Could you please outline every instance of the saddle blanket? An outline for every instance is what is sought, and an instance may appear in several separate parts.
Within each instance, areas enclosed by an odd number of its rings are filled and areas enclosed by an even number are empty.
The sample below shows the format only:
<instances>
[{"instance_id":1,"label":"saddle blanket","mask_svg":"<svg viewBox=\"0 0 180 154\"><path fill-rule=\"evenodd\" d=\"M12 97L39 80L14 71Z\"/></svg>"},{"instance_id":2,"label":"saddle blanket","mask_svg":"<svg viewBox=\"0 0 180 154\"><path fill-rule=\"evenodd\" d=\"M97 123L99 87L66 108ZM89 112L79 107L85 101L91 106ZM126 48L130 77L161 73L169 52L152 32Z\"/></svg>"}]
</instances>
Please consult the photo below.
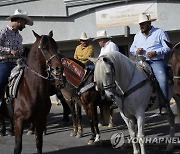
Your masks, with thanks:
<instances>
[{"instance_id":1,"label":"saddle blanket","mask_svg":"<svg viewBox=\"0 0 180 154\"><path fill-rule=\"evenodd\" d=\"M9 78L9 84L8 82L9 90L9 96L12 98L16 98L17 91L19 83L20 80L24 71L24 68L22 67L16 66L11 72L11 74Z\"/></svg>"},{"instance_id":2,"label":"saddle blanket","mask_svg":"<svg viewBox=\"0 0 180 154\"><path fill-rule=\"evenodd\" d=\"M86 70L78 64L72 60L67 58L62 58L61 61L64 68L64 69L63 73L65 74L67 81L71 83L71 84L77 88L78 88L86 73Z\"/></svg>"}]
</instances>

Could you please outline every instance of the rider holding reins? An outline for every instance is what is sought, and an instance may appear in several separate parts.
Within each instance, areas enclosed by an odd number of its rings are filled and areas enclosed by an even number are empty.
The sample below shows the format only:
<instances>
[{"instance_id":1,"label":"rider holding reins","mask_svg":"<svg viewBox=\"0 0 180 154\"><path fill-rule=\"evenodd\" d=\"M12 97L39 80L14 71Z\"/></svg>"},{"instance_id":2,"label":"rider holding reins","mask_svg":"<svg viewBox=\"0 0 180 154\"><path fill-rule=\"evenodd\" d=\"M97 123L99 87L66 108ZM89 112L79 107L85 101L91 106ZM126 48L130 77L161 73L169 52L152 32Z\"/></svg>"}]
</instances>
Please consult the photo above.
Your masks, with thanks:
<instances>
[{"instance_id":1,"label":"rider holding reins","mask_svg":"<svg viewBox=\"0 0 180 154\"><path fill-rule=\"evenodd\" d=\"M166 54L170 51L170 48L169 48L164 40L169 41L168 35L161 29L159 28L155 28L155 27L151 25L151 22L157 20L155 19L151 19L151 18L150 14L146 14L144 13L139 15L139 21L140 31L135 35L134 40L130 48L130 52L134 55L142 55L146 57L147 62L151 67L155 77L159 84L159 86L162 92L162 96L164 96L165 100L160 105L160 112L162 108L162 107L166 106L165 102L167 103L169 99L168 98L168 82L166 68L166 64L164 59ZM163 107L163 112L166 112Z\"/></svg>"}]
</instances>

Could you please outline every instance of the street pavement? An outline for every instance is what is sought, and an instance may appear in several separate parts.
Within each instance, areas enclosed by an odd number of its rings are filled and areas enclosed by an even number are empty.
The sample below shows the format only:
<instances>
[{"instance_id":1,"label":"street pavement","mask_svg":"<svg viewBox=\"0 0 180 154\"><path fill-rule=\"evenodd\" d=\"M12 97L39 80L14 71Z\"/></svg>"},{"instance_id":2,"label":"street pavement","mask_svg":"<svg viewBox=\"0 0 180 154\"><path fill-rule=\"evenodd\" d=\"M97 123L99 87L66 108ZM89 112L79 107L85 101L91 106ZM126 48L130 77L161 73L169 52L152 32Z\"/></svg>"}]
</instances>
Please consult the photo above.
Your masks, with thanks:
<instances>
[{"instance_id":1,"label":"street pavement","mask_svg":"<svg viewBox=\"0 0 180 154\"><path fill-rule=\"evenodd\" d=\"M82 138L70 137L70 133L72 129L72 120L63 127L61 122L62 116L62 105L57 105L53 102L51 110L48 116L47 129L47 135L44 136L43 143L43 153L46 154L105 154L114 154L118 153L125 154L132 154L132 148L131 144L125 143L124 145L117 148L113 148L111 137L115 134L123 133L125 137L129 137L128 136L127 128L125 124L117 111L114 114L114 121L115 125L113 128L109 128L106 126L100 127L101 137L101 142L95 145L88 145L87 143L91 136L91 132L88 120L83 110L83 116L82 118L83 122L84 134ZM158 116L160 117L155 117L147 121L146 122L145 131L145 135L151 137L168 137L169 127L167 123L166 116ZM35 138L34 134L30 136L26 135L27 131L27 128L25 128L23 136L23 147L22 154L31 154L36 153ZM14 137L4 136L6 137L0 137L0 154L13 154L14 144ZM155 144L146 144L146 154L154 154L165 153L166 144L159 144L153 143ZM177 145L173 153L176 154L180 153ZM178 131L180 127L179 128L177 124L176 136L180 136ZM152 115L152 113L147 113L147 115Z\"/></svg>"}]
</instances>

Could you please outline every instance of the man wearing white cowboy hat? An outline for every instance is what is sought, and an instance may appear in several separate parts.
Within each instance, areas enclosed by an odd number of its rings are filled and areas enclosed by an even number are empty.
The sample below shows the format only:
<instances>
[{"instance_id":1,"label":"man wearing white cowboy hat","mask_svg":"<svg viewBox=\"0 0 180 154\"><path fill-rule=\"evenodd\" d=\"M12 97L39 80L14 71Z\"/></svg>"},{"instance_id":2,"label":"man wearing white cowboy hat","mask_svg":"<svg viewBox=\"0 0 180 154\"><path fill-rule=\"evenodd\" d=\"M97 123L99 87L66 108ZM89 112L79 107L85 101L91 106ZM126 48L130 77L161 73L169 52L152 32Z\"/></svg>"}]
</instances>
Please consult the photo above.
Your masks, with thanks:
<instances>
[{"instance_id":1,"label":"man wearing white cowboy hat","mask_svg":"<svg viewBox=\"0 0 180 154\"><path fill-rule=\"evenodd\" d=\"M117 45L113 42L111 40L112 37L108 36L105 30L99 30L101 31L97 31L97 37L93 39L93 41L97 40L98 41L100 48L101 46L101 50L99 56L99 57L106 54L108 52L115 51L119 52L119 49ZM116 109L118 108L115 102L113 101L112 105L109 107L112 109Z\"/></svg>"},{"instance_id":2,"label":"man wearing white cowboy hat","mask_svg":"<svg viewBox=\"0 0 180 154\"><path fill-rule=\"evenodd\" d=\"M168 102L168 88L167 81L166 64L164 60L165 54L167 54L170 50L170 48L169 48L164 40L169 41L168 35L161 29L160 28L156 28L150 24L157 19L151 19L151 18L150 14L147 14L143 13L139 15L139 21L140 31L135 35L134 40L130 48L130 52L134 55L142 55L146 57L146 60L151 67L156 78L159 84L160 89L162 94L162 97L165 98L166 102ZM161 112L161 108L166 106L166 104L161 104L160 108L160 112Z\"/></svg>"},{"instance_id":3,"label":"man wearing white cowboy hat","mask_svg":"<svg viewBox=\"0 0 180 154\"><path fill-rule=\"evenodd\" d=\"M108 36L105 30L99 30L101 31L97 31L97 37L93 39L93 41L97 40L101 48L101 50L99 56L100 56L106 53L106 52L115 51L119 51L119 49L115 43L111 41L111 38L113 37Z\"/></svg>"},{"instance_id":4,"label":"man wearing white cowboy hat","mask_svg":"<svg viewBox=\"0 0 180 154\"><path fill-rule=\"evenodd\" d=\"M89 44L89 39L91 38L88 38L86 33L84 32L82 32L79 40L80 44L77 46L74 54L74 58L80 61L87 66L85 67L88 68L92 68L93 66L92 62L87 58L89 57L93 57L94 55L94 51L93 46Z\"/></svg>"},{"instance_id":5,"label":"man wearing white cowboy hat","mask_svg":"<svg viewBox=\"0 0 180 154\"><path fill-rule=\"evenodd\" d=\"M27 12L17 9L14 13L13 15L8 17L7 20L11 20L10 24L0 30L0 96L3 92L5 87L8 82L8 77L10 76L11 70L15 67L17 58L23 53L22 37L19 31L22 31L25 27L26 24L32 26L33 24L33 22L31 18L27 16Z\"/></svg>"}]
</instances>

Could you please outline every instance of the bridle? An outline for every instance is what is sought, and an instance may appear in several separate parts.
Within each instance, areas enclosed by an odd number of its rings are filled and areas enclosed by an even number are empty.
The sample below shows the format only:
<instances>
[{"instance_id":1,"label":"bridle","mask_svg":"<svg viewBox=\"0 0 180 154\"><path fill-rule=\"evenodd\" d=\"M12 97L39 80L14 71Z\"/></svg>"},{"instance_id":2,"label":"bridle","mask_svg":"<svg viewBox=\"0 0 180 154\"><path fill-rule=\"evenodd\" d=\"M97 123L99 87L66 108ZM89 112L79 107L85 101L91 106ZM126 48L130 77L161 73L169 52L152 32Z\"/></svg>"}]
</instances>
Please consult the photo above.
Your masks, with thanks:
<instances>
[{"instance_id":1,"label":"bridle","mask_svg":"<svg viewBox=\"0 0 180 154\"><path fill-rule=\"evenodd\" d=\"M119 99L120 97L123 102L124 100L124 99L132 93L134 92L146 84L149 80L150 79L146 78L145 79L138 83L137 84L126 91L124 92L120 86L115 79L113 83L106 86L103 86L101 90L101 92L101 93L105 93L103 92L102 91L103 91L113 88L116 90L113 92L115 96L119 97ZM112 75L114 74L115 76L115 69L113 63L111 63L113 62L109 63L113 71ZM136 65L134 65L133 73L131 79L129 83L130 84L134 76ZM116 87L117 87L120 92L121 93L118 93Z\"/></svg>"},{"instance_id":2,"label":"bridle","mask_svg":"<svg viewBox=\"0 0 180 154\"><path fill-rule=\"evenodd\" d=\"M38 46L38 48L42 54L45 59L46 63L46 68L47 76L42 75L39 73L35 71L27 65L26 66L29 70L35 74L40 77L47 80L62 80L58 77L62 74L61 67L55 68L52 67L51 64L52 59L57 58L58 58L58 54L56 53L48 58L45 53L46 49L44 47L43 49L42 42L45 36L44 34L41 38L40 42Z\"/></svg>"}]
</instances>

